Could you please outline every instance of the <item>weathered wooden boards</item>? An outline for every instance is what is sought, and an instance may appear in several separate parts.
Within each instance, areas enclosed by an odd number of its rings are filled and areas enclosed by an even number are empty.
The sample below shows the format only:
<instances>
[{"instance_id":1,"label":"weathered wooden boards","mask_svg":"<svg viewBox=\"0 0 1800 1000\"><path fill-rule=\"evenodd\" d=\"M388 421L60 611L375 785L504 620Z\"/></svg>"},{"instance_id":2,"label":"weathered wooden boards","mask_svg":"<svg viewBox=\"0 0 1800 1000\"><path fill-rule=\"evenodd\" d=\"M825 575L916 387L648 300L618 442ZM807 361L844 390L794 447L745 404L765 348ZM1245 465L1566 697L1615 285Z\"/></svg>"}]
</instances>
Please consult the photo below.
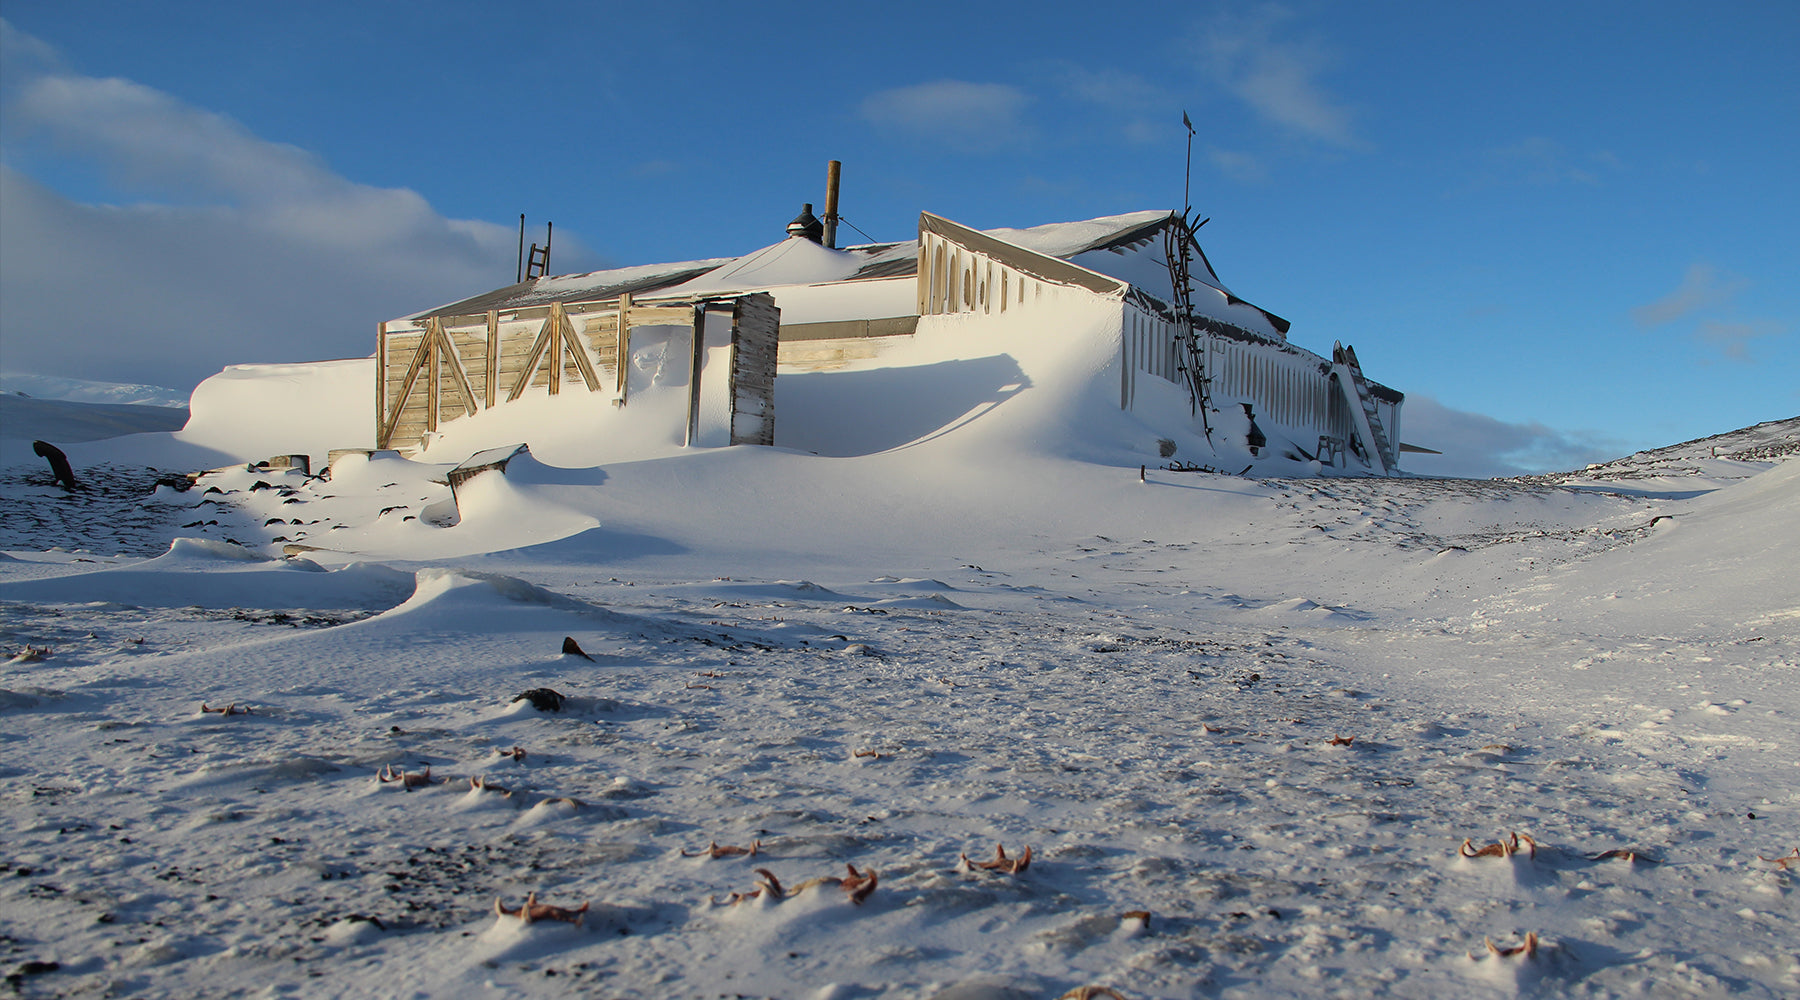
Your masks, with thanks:
<instances>
[{"instance_id":1,"label":"weathered wooden boards","mask_svg":"<svg viewBox=\"0 0 1800 1000\"><path fill-rule=\"evenodd\" d=\"M732 310L731 367L733 410L732 443L773 443L773 384L779 312L767 292L711 299L686 298L636 301L629 295L606 301L565 303L481 314L424 317L399 330L382 323L378 335L376 447L412 449L444 423L539 391L558 396L570 385L625 406L631 391L630 364L632 328L656 326L686 327L693 341L694 385L704 364L703 338L694 335L708 308ZM738 434L736 417L740 409L747 417L745 434ZM689 441L698 408L690 403Z\"/></svg>"}]
</instances>

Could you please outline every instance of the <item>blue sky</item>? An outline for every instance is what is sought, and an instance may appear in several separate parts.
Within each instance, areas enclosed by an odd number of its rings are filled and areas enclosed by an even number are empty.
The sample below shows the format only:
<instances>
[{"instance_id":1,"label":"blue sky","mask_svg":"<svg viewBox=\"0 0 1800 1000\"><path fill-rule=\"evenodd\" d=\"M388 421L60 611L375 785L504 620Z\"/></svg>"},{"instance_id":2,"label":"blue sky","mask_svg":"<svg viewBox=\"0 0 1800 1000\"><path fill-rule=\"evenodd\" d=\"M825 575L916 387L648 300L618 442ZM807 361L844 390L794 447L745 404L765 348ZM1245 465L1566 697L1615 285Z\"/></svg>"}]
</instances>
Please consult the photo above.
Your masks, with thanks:
<instances>
[{"instance_id":1,"label":"blue sky","mask_svg":"<svg viewBox=\"0 0 1800 1000\"><path fill-rule=\"evenodd\" d=\"M1293 321L1294 341L1316 350L1351 342L1372 375L1408 393L1406 439L1459 452L1462 472L1555 468L1800 413L1800 4L1789 2L1703 3L865 4L110 3L8 0L0 72L0 368L186 387L227 364L367 354L377 321L511 281L519 217L557 223L556 271L745 253L775 240L803 201L822 202L825 160L844 161L843 217L878 240L911 237L921 208L979 227L1018 226L1180 205L1187 110L1196 124L1192 198L1211 260L1235 292Z\"/></svg>"}]
</instances>

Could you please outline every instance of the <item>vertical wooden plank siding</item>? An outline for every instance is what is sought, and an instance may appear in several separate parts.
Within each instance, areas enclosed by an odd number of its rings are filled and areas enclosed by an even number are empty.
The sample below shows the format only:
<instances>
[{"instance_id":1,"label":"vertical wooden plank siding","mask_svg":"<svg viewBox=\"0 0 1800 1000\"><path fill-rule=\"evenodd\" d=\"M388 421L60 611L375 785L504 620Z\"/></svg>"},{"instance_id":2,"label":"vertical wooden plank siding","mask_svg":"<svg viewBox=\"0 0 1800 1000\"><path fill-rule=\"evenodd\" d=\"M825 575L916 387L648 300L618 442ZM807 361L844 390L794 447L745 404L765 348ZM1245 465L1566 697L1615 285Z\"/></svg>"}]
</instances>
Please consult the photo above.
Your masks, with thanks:
<instances>
[{"instance_id":1,"label":"vertical wooden plank siding","mask_svg":"<svg viewBox=\"0 0 1800 1000\"><path fill-rule=\"evenodd\" d=\"M473 389L462 363L460 354L448 333L439 325L437 332L439 342L436 349L443 363L447 365L452 382L458 393L463 405L463 416L473 416L478 412Z\"/></svg>"},{"instance_id":2,"label":"vertical wooden plank siding","mask_svg":"<svg viewBox=\"0 0 1800 1000\"><path fill-rule=\"evenodd\" d=\"M550 321L551 317L547 317L534 343L530 354L527 359L507 397L509 402L519 399L531 382L534 374L547 349L552 326Z\"/></svg>"},{"instance_id":3,"label":"vertical wooden plank siding","mask_svg":"<svg viewBox=\"0 0 1800 1000\"><path fill-rule=\"evenodd\" d=\"M423 338L411 359L399 393L393 401L392 412L388 418L385 427L377 439L384 447L392 447L392 439L401 419L406 400L411 396L428 354L427 343Z\"/></svg>"},{"instance_id":4,"label":"vertical wooden plank siding","mask_svg":"<svg viewBox=\"0 0 1800 1000\"><path fill-rule=\"evenodd\" d=\"M733 318L730 399L730 444L772 445L774 441L774 382L777 372L779 313L772 296L767 293L755 293L736 298Z\"/></svg>"},{"instance_id":5,"label":"vertical wooden plank siding","mask_svg":"<svg viewBox=\"0 0 1800 1000\"><path fill-rule=\"evenodd\" d=\"M537 385L559 395L565 380L579 376L589 392L603 393L603 363L613 363L617 405L623 405L629 393L631 328L635 320L654 325L690 324L690 370L683 443L691 447L708 438L703 388L721 389L719 382L706 380L708 316L732 309L731 348L711 376L725 381L731 444L773 444L774 388L779 352L780 310L767 292L703 299L655 300L640 306L628 293L615 300L569 305L556 300L541 308L548 314L532 339L526 340L538 308L502 315L499 309L471 315L424 317L393 330L388 322L377 325L375 447L416 449L445 423L518 399ZM937 294L927 268L927 285L919 293L933 300ZM977 282L976 295L996 293Z\"/></svg>"},{"instance_id":6,"label":"vertical wooden plank siding","mask_svg":"<svg viewBox=\"0 0 1800 1000\"><path fill-rule=\"evenodd\" d=\"M600 387L598 377L588 357L586 347L574 329L572 322L564 311L559 319L560 336L589 392L598 391Z\"/></svg>"}]
</instances>

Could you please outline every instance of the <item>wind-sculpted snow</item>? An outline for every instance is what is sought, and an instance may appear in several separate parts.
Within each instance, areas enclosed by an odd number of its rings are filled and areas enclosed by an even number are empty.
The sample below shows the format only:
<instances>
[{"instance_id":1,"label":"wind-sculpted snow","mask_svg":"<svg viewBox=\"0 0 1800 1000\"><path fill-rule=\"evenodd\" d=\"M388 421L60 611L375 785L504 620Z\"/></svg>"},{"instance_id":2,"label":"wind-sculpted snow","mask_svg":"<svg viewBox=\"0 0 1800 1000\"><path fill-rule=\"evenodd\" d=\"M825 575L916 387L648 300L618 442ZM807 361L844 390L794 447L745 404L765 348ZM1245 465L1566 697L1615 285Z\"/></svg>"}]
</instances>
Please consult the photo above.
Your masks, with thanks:
<instances>
[{"instance_id":1,"label":"wind-sculpted snow","mask_svg":"<svg viewBox=\"0 0 1800 1000\"><path fill-rule=\"evenodd\" d=\"M148 483L70 501L44 540L8 521L0 570L0 737L7 847L0 876L0 966L21 995L235 996L1058 997L1092 985L1139 998L1791 996L1800 991L1800 951L1792 944L1800 835L1800 612L1793 576L1800 463L1743 457L1674 479L1539 482L1252 480L1087 463L1030 448L1026 424L978 417L961 433L854 459L746 447L573 470L533 457L449 491L445 462L352 456L324 476L232 465L182 492ZM9 511L42 502L8 474Z\"/></svg>"},{"instance_id":2,"label":"wind-sculpted snow","mask_svg":"<svg viewBox=\"0 0 1800 1000\"><path fill-rule=\"evenodd\" d=\"M273 560L235 544L177 537L168 553L153 559L38 580L0 582L0 601L47 603L105 602L118 605L148 607L385 609L399 603L413 588L413 575L379 565L353 564L331 572L307 560Z\"/></svg>"}]
</instances>

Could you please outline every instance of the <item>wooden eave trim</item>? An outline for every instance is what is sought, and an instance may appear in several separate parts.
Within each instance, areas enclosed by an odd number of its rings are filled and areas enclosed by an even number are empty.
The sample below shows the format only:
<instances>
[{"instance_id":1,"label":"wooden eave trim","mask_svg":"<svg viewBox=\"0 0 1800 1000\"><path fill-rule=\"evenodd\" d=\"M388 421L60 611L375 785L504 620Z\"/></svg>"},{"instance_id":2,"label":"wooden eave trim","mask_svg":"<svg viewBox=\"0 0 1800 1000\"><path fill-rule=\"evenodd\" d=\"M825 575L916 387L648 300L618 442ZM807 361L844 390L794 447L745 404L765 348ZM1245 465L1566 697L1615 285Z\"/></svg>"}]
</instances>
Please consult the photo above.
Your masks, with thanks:
<instances>
[{"instance_id":1,"label":"wooden eave trim","mask_svg":"<svg viewBox=\"0 0 1800 1000\"><path fill-rule=\"evenodd\" d=\"M927 212L921 212L919 223L921 238L928 232L956 243L972 251L986 255L1010 267L1044 281L1079 287L1103 295L1120 295L1128 287L1128 283L1075 264L1010 243Z\"/></svg>"}]
</instances>

